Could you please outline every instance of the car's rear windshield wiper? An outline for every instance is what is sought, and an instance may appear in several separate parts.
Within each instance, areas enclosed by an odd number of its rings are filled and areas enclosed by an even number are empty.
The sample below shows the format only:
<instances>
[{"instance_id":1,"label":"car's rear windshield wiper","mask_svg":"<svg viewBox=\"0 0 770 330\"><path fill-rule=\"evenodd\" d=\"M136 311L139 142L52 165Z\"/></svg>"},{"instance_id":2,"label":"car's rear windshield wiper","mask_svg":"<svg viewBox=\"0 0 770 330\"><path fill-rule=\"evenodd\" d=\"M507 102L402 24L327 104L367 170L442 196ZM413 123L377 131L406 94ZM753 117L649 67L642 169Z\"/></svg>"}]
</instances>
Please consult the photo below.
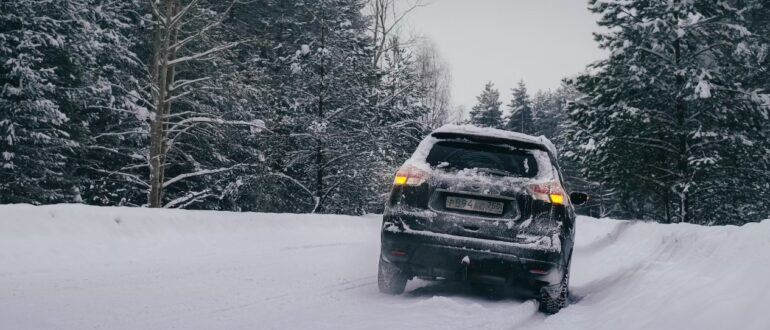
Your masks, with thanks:
<instances>
[{"instance_id":1,"label":"car's rear windshield wiper","mask_svg":"<svg viewBox=\"0 0 770 330\"><path fill-rule=\"evenodd\" d=\"M477 168L477 171L501 176L514 176L514 174L510 172L504 170L485 168Z\"/></svg>"}]
</instances>

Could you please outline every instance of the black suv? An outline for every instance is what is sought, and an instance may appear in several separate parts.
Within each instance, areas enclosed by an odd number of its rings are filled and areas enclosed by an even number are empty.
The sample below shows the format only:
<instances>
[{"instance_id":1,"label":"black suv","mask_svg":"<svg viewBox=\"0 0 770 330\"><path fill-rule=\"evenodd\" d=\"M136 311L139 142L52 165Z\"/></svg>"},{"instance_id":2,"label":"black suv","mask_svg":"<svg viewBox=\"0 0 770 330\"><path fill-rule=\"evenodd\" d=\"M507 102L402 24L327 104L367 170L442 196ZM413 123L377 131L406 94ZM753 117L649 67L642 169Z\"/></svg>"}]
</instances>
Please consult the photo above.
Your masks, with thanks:
<instances>
[{"instance_id":1,"label":"black suv","mask_svg":"<svg viewBox=\"0 0 770 330\"><path fill-rule=\"evenodd\" d=\"M413 155L397 172L383 220L378 278L379 290L384 293L397 294L403 293L407 280L414 278L465 280L474 283L499 283L525 290L538 298L542 312L555 313L567 304L569 273L575 231L575 213L572 205L584 203L589 197L581 193L566 195L554 148L546 138L493 129L450 125L436 130L423 140Z\"/></svg>"}]
</instances>

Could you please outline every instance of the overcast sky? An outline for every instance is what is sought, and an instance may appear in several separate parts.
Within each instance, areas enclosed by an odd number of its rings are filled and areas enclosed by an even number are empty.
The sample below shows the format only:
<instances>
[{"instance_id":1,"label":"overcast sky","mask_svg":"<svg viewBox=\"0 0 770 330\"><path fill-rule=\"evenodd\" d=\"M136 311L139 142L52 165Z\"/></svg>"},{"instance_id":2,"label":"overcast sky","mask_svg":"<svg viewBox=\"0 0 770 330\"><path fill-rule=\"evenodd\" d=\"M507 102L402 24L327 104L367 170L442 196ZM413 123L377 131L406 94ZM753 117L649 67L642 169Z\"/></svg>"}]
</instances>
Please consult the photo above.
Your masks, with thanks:
<instances>
[{"instance_id":1,"label":"overcast sky","mask_svg":"<svg viewBox=\"0 0 770 330\"><path fill-rule=\"evenodd\" d=\"M408 28L412 33L424 35L432 39L452 68L453 82L453 100L456 105L463 105L470 109L487 81L492 81L500 91L505 105L510 98L510 90L519 80L524 79L531 93L539 89L555 89L559 87L561 78L581 72L587 64L604 57L594 41L591 33L598 29L595 16L586 9L587 0L428 0L430 4L413 12L409 17Z\"/></svg>"}]
</instances>

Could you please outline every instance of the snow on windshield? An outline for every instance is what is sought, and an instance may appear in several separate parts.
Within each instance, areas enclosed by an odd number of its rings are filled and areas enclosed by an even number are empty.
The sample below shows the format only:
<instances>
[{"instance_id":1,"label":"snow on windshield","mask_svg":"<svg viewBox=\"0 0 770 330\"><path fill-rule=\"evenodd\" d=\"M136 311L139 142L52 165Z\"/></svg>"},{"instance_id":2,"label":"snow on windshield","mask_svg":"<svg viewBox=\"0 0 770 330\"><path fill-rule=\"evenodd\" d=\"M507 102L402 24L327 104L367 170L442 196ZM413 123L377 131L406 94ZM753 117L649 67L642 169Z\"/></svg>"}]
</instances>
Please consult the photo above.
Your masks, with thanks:
<instances>
[{"instance_id":1,"label":"snow on windshield","mask_svg":"<svg viewBox=\"0 0 770 330\"><path fill-rule=\"evenodd\" d=\"M440 139L430 134L419 145L411 157L404 164L430 173L437 169L453 169L459 171L455 174L479 176L488 176L492 175L535 179L536 180L553 180L555 176L548 152L536 149L522 149L506 144L484 144L474 143L460 139ZM433 133L464 133L509 139L546 146L550 145L550 141L544 138L547 144L537 138L522 134L494 129L480 128L469 125L447 125L438 129ZM475 153L464 159L458 159L458 153L446 148L460 148L478 150L488 149L486 157L481 154ZM478 160L483 157L485 161L475 162L469 158L474 157ZM511 156L506 159L502 155L504 150ZM445 150L436 150L437 146ZM472 147L474 145L482 147Z\"/></svg>"},{"instance_id":2,"label":"snow on windshield","mask_svg":"<svg viewBox=\"0 0 770 330\"><path fill-rule=\"evenodd\" d=\"M538 166L528 166L530 159L536 163L533 153L527 150L519 150L502 146L452 141L441 141L433 145L426 159L431 168L446 168L455 170L476 169L483 170L490 174L496 175L532 178L538 174Z\"/></svg>"}]
</instances>

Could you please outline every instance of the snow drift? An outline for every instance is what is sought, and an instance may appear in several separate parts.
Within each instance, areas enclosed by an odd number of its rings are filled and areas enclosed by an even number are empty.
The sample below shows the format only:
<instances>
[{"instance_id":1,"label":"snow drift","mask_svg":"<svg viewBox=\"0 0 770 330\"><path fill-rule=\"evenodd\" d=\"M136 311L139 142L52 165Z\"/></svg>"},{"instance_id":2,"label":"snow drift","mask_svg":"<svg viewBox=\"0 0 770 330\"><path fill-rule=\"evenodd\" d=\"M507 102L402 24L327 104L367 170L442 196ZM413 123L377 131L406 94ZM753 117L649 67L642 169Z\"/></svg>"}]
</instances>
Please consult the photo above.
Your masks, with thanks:
<instances>
[{"instance_id":1,"label":"snow drift","mask_svg":"<svg viewBox=\"0 0 770 330\"><path fill-rule=\"evenodd\" d=\"M411 281L404 296L383 296L376 291L376 273L380 220L378 216L359 217L103 208L74 205L46 206L0 205L0 324L9 329L160 328L203 329L213 328L274 329L450 328L513 329L770 329L770 261L770 221L738 227L701 227L687 224L671 225L579 218L571 284L572 304L554 317L538 314L535 301L502 296L491 297L454 283Z\"/></svg>"}]
</instances>

